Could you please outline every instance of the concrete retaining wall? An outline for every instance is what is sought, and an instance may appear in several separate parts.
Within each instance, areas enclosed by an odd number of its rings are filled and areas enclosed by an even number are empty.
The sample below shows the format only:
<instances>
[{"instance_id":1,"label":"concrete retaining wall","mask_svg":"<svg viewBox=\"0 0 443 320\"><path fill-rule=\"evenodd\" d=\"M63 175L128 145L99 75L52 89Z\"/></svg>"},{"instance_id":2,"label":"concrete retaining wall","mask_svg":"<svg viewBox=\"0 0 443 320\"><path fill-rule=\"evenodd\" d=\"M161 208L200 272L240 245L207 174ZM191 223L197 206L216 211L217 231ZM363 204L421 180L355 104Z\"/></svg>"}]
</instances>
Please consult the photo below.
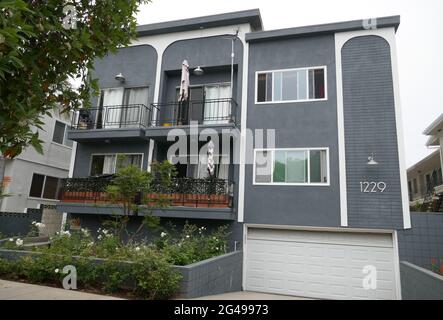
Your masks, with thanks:
<instances>
[{"instance_id":1,"label":"concrete retaining wall","mask_svg":"<svg viewBox=\"0 0 443 320\"><path fill-rule=\"evenodd\" d=\"M443 276L438 275L430 271L407 262L401 262L400 265L401 280L402 296L402 300L443 300Z\"/></svg>"},{"instance_id":2,"label":"concrete retaining wall","mask_svg":"<svg viewBox=\"0 0 443 320\"><path fill-rule=\"evenodd\" d=\"M193 298L210 295L220 294L228 292L242 291L242 265L243 251L237 251L222 256L216 257L190 265L181 267L176 267L181 273L183 277L178 295L182 298Z\"/></svg>"},{"instance_id":3,"label":"concrete retaining wall","mask_svg":"<svg viewBox=\"0 0 443 320\"><path fill-rule=\"evenodd\" d=\"M242 250L230 253L185 266L174 266L182 275L182 279L180 283L180 287L177 293L177 297L186 299L209 295L219 294L229 292L240 291L242 284L242 259L243 255ZM41 254L36 252L7 250L0 249L0 258L6 259L10 261L14 261L24 256ZM103 263L104 259L90 258L95 263ZM121 262L124 263L132 263L130 262Z\"/></svg>"}]
</instances>

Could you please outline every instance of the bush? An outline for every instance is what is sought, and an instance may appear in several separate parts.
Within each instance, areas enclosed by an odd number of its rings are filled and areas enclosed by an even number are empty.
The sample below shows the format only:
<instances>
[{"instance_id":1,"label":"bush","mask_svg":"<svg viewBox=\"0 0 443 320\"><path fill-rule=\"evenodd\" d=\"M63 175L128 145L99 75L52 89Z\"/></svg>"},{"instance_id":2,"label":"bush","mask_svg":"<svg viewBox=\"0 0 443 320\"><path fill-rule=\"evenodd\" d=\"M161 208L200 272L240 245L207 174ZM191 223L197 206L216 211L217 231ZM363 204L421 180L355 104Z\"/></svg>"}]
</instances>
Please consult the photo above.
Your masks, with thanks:
<instances>
[{"instance_id":1,"label":"bush","mask_svg":"<svg viewBox=\"0 0 443 320\"><path fill-rule=\"evenodd\" d=\"M179 287L181 275L172 265L185 265L193 263L226 253L226 246L228 233L225 225L208 234L205 228L186 223L182 231L175 237L165 232L153 243L131 241L124 243L121 239L119 228L108 229L100 228L95 239L87 229L67 231L62 231L52 238L50 247L37 247L33 249L36 254L23 257L14 262L10 262L0 259L0 275L18 278L23 278L33 283L60 284L64 276L62 272L64 266L71 265L76 266L78 285L84 288L91 288L100 289L106 292L131 291L136 295L148 299L165 299L171 297ZM14 238L13 241L7 241L7 245L14 249L19 249Z\"/></svg>"}]
</instances>

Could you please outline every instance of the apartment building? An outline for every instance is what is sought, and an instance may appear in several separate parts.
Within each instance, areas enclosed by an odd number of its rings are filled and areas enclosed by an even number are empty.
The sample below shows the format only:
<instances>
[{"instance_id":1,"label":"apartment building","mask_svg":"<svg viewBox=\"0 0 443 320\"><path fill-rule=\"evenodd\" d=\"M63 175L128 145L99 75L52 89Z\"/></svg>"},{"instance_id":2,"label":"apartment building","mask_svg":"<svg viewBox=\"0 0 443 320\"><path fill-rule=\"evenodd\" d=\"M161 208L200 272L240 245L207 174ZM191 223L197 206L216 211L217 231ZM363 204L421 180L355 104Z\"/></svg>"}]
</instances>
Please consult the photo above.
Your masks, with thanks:
<instances>
[{"instance_id":1,"label":"apartment building","mask_svg":"<svg viewBox=\"0 0 443 320\"><path fill-rule=\"evenodd\" d=\"M95 76L99 78L101 95L93 100L94 109L78 111L67 137L74 141L70 179L63 180L58 211L78 220L83 227L96 228L99 222L111 214L123 214L122 209L106 200L104 192L111 175L127 165L135 165L147 171L154 161L182 159L176 166L178 173L170 190L161 190L170 196L171 207L152 211L166 225L170 222L180 225L187 221L212 228L228 224L231 230L230 248L244 250L243 286L245 290L320 298L400 299L400 290L397 231L410 228L406 170L404 163L395 38L401 19L397 16L374 19L371 24L362 20L268 31L264 31L259 9L139 26L137 40L130 46L95 62ZM376 268L380 286L368 291L362 284L362 277ZM215 147L213 176L208 180L207 159L209 139ZM189 69L189 84L186 102L180 101L184 67ZM186 152L171 152L180 136L185 138Z\"/></svg>"}]
</instances>

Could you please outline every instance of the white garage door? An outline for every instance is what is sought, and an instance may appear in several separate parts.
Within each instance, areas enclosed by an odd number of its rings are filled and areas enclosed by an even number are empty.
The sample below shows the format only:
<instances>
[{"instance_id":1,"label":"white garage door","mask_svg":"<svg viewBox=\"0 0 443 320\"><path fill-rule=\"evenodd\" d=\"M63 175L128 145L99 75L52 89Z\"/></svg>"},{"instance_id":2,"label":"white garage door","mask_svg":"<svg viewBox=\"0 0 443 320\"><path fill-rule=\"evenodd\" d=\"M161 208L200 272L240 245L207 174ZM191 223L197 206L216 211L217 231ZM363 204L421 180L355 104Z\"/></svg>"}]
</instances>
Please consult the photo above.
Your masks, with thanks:
<instances>
[{"instance_id":1,"label":"white garage door","mask_svg":"<svg viewBox=\"0 0 443 320\"><path fill-rule=\"evenodd\" d=\"M297 231L266 229L255 229L249 228L246 249L246 290L316 298L335 299L396 299L396 277L395 258L392 238L391 234L373 234L359 233ZM363 270L367 266L374 266L376 271L376 289L366 290L363 286L363 280L366 275Z\"/></svg>"}]
</instances>

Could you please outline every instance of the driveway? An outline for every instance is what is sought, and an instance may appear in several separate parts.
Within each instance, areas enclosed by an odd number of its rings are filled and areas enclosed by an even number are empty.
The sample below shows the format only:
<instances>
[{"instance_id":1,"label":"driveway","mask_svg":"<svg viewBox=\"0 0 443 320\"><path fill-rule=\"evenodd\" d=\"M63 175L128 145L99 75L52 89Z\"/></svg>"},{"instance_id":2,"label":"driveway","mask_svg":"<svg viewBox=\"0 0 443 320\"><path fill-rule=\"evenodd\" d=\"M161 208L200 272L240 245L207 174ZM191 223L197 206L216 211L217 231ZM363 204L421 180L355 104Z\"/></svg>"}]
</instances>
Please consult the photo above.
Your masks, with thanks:
<instances>
[{"instance_id":1,"label":"driveway","mask_svg":"<svg viewBox=\"0 0 443 320\"><path fill-rule=\"evenodd\" d=\"M195 300L311 300L311 299L293 296L289 296L273 294L262 293L246 291L240 291L238 292L234 292L217 295L207 296L194 299Z\"/></svg>"},{"instance_id":2,"label":"driveway","mask_svg":"<svg viewBox=\"0 0 443 320\"><path fill-rule=\"evenodd\" d=\"M120 300L119 298L108 296L86 293L78 291L60 289L56 288L10 281L0 280L0 300Z\"/></svg>"}]
</instances>

